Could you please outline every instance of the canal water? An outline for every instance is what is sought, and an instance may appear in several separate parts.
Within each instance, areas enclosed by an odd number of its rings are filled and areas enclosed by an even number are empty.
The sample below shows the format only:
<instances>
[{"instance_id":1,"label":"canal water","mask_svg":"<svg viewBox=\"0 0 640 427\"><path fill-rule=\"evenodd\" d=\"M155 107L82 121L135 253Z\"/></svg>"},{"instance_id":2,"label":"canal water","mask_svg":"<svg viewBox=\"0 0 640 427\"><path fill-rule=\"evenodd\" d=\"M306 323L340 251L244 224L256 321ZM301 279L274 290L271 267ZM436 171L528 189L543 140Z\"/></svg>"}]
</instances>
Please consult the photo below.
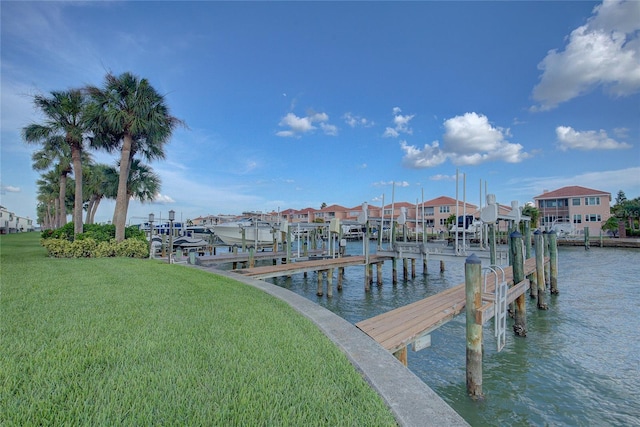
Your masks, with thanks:
<instances>
[{"instance_id":1,"label":"canal water","mask_svg":"<svg viewBox=\"0 0 640 427\"><path fill-rule=\"evenodd\" d=\"M408 367L446 401L473 426L640 426L640 251L635 249L559 247L558 278L559 296L546 295L550 310L538 311L534 300L527 297L527 338L515 337L511 331L512 319L507 320L507 341L502 351L497 353L492 320L484 326L483 385L484 401L473 401L466 395L465 350L465 318L464 314L433 332L431 347L418 352L408 351ZM464 256L445 262L445 271L441 274L439 262L429 261L427 274L423 275L421 262L417 262L416 278L403 281L400 261L398 285L391 284L391 262L386 262L383 269L384 283L380 287L373 283L371 292L364 293L364 267L346 268L342 292L334 291L332 298L316 296L317 279L315 274L269 279L273 283L291 290L323 306L353 323L413 302L464 282ZM346 253L362 255L362 242L350 242Z\"/></svg>"}]
</instances>

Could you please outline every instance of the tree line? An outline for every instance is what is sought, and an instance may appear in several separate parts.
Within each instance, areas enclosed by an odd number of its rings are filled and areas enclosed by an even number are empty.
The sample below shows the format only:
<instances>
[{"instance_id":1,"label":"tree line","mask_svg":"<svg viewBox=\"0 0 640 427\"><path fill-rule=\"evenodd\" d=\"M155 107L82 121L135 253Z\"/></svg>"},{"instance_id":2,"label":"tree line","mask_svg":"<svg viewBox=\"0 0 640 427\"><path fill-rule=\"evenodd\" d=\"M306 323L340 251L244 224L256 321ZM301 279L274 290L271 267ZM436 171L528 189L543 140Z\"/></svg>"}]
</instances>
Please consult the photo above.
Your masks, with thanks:
<instances>
[{"instance_id":1,"label":"tree line","mask_svg":"<svg viewBox=\"0 0 640 427\"><path fill-rule=\"evenodd\" d=\"M43 173L38 181L38 222L45 228L55 229L65 225L68 205L72 205L72 218L75 236L83 232L83 210L87 211L85 222L91 224L98 206L103 198L115 198L116 202L113 217L116 241L124 240L129 199L152 200L160 188L160 179L144 161L151 161L165 158L165 148L175 128L185 122L171 115L163 95L159 94L148 81L129 72L118 75L107 73L102 86L88 86L62 91L53 91L48 95L34 95L33 104L44 116L43 122L30 124L21 130L25 143L41 146L32 154L33 168ZM90 150L99 150L119 154L119 159L114 166L92 163ZM68 194L73 194L73 201L68 204Z\"/></svg>"}]
</instances>

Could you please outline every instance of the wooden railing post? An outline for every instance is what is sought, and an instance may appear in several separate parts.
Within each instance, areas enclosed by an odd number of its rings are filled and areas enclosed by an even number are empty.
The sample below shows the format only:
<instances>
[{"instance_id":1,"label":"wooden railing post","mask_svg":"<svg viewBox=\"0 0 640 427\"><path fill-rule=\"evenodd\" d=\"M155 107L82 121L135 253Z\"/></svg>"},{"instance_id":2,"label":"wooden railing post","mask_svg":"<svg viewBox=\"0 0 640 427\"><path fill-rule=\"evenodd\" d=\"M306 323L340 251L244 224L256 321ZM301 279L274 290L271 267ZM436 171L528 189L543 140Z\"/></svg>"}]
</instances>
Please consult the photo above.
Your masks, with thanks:
<instances>
[{"instance_id":1,"label":"wooden railing post","mask_svg":"<svg viewBox=\"0 0 640 427\"><path fill-rule=\"evenodd\" d=\"M474 253L465 260L466 323L466 379L467 391L473 399L483 399L482 386L482 363L483 341L482 325L477 323L477 313L482 304L482 269L480 260Z\"/></svg>"}]
</instances>

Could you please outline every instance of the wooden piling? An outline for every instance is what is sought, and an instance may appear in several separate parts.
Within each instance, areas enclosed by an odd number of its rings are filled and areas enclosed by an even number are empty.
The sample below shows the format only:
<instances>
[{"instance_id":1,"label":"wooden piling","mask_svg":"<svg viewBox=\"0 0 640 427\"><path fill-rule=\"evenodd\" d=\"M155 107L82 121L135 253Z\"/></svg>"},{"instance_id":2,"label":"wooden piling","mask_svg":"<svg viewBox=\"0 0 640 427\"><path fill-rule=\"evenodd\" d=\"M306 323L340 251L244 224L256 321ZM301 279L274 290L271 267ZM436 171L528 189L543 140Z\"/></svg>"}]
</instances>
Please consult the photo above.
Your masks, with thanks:
<instances>
[{"instance_id":1,"label":"wooden piling","mask_svg":"<svg viewBox=\"0 0 640 427\"><path fill-rule=\"evenodd\" d=\"M466 328L466 384L468 394L474 399L483 399L482 386L482 364L483 338L482 325L476 322L478 311L481 307L482 303L482 269L480 260L474 253L465 260Z\"/></svg>"},{"instance_id":2,"label":"wooden piling","mask_svg":"<svg viewBox=\"0 0 640 427\"><path fill-rule=\"evenodd\" d=\"M318 272L317 270L317 290L316 295L319 296L323 296L323 271L319 270Z\"/></svg>"},{"instance_id":3,"label":"wooden piling","mask_svg":"<svg viewBox=\"0 0 640 427\"><path fill-rule=\"evenodd\" d=\"M489 226L488 235L490 254L490 265L497 265L497 246L495 228L495 224L490 222Z\"/></svg>"},{"instance_id":4,"label":"wooden piling","mask_svg":"<svg viewBox=\"0 0 640 427\"><path fill-rule=\"evenodd\" d=\"M338 268L337 281L337 290L340 291L343 289L343 281L344 271L344 267L340 267Z\"/></svg>"},{"instance_id":5,"label":"wooden piling","mask_svg":"<svg viewBox=\"0 0 640 427\"><path fill-rule=\"evenodd\" d=\"M369 264L365 264L364 267L364 286L365 292L369 292L370 290L370 279L369 275L370 273Z\"/></svg>"},{"instance_id":6,"label":"wooden piling","mask_svg":"<svg viewBox=\"0 0 640 427\"><path fill-rule=\"evenodd\" d=\"M373 264L371 263L368 264L369 280L369 285L370 287L373 283Z\"/></svg>"},{"instance_id":7,"label":"wooden piling","mask_svg":"<svg viewBox=\"0 0 640 427\"><path fill-rule=\"evenodd\" d=\"M402 263L403 261L403 280L406 281L408 280L408 260L407 258L403 258Z\"/></svg>"},{"instance_id":8,"label":"wooden piling","mask_svg":"<svg viewBox=\"0 0 640 427\"><path fill-rule=\"evenodd\" d=\"M383 282L382 274L383 264L384 263L380 262L376 264L377 276L377 284L378 286L382 286Z\"/></svg>"},{"instance_id":9,"label":"wooden piling","mask_svg":"<svg viewBox=\"0 0 640 427\"><path fill-rule=\"evenodd\" d=\"M545 301L545 289L544 266L544 238L542 233L539 229L534 234L535 243L536 261L537 285L538 290L537 295L537 303L538 309L545 310L549 308Z\"/></svg>"},{"instance_id":10,"label":"wooden piling","mask_svg":"<svg viewBox=\"0 0 640 427\"><path fill-rule=\"evenodd\" d=\"M411 260L411 277L414 278L416 277L416 261L413 257Z\"/></svg>"},{"instance_id":11,"label":"wooden piling","mask_svg":"<svg viewBox=\"0 0 640 427\"><path fill-rule=\"evenodd\" d=\"M511 257L512 261L514 286L524 280L524 263L522 234L516 230L510 236L512 242L511 247L513 252ZM527 332L526 319L526 302L524 293L519 295L515 301L515 318L513 328L515 334L519 336L526 336Z\"/></svg>"},{"instance_id":12,"label":"wooden piling","mask_svg":"<svg viewBox=\"0 0 640 427\"><path fill-rule=\"evenodd\" d=\"M328 298L333 296L333 269L329 269L327 272L327 296Z\"/></svg>"},{"instance_id":13,"label":"wooden piling","mask_svg":"<svg viewBox=\"0 0 640 427\"><path fill-rule=\"evenodd\" d=\"M405 367L408 366L408 353L407 348L406 346L402 348L393 353L393 354Z\"/></svg>"},{"instance_id":14,"label":"wooden piling","mask_svg":"<svg viewBox=\"0 0 640 427\"><path fill-rule=\"evenodd\" d=\"M544 257L545 259L549 258L550 254L549 247L549 233L546 231L543 232L544 250ZM549 262L544 264L545 272L545 289L550 288L550 266Z\"/></svg>"},{"instance_id":15,"label":"wooden piling","mask_svg":"<svg viewBox=\"0 0 640 427\"><path fill-rule=\"evenodd\" d=\"M584 228L584 244L585 250L589 250L590 248L590 243L589 228L590 227L586 226Z\"/></svg>"},{"instance_id":16,"label":"wooden piling","mask_svg":"<svg viewBox=\"0 0 640 427\"><path fill-rule=\"evenodd\" d=\"M423 254L422 256L423 274L424 275L426 276L428 273L427 257L426 254Z\"/></svg>"},{"instance_id":17,"label":"wooden piling","mask_svg":"<svg viewBox=\"0 0 640 427\"><path fill-rule=\"evenodd\" d=\"M440 273L445 272L445 264L444 260L440 260Z\"/></svg>"},{"instance_id":18,"label":"wooden piling","mask_svg":"<svg viewBox=\"0 0 640 427\"><path fill-rule=\"evenodd\" d=\"M553 230L549 233L549 237L550 277L550 291L553 296L559 294L557 283L558 267L557 237L557 234Z\"/></svg>"},{"instance_id":19,"label":"wooden piling","mask_svg":"<svg viewBox=\"0 0 640 427\"><path fill-rule=\"evenodd\" d=\"M392 282L394 285L397 284L397 258L394 257L392 260Z\"/></svg>"}]
</instances>

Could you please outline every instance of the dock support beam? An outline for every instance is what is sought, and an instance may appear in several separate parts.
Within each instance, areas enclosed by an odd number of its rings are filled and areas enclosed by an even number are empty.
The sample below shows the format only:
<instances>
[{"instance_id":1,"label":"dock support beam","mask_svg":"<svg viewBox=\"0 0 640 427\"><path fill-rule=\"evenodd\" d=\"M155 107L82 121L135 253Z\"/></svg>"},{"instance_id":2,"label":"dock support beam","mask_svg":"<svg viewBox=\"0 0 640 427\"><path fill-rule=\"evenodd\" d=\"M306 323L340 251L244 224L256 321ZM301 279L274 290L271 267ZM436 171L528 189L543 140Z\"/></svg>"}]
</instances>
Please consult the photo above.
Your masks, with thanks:
<instances>
[{"instance_id":1,"label":"dock support beam","mask_svg":"<svg viewBox=\"0 0 640 427\"><path fill-rule=\"evenodd\" d=\"M406 346L399 350L393 353L393 354L405 367L408 366L408 351Z\"/></svg>"},{"instance_id":2,"label":"dock support beam","mask_svg":"<svg viewBox=\"0 0 640 427\"><path fill-rule=\"evenodd\" d=\"M480 260L474 253L466 259L465 266L466 318L466 381L467 391L471 398L475 400L483 398L482 387L482 364L483 338L482 325L477 323L477 315L482 303L482 269Z\"/></svg>"},{"instance_id":3,"label":"dock support beam","mask_svg":"<svg viewBox=\"0 0 640 427\"><path fill-rule=\"evenodd\" d=\"M510 236L512 243L510 246L512 251L510 258L513 262L513 280L515 285L524 280L524 268L523 247L522 234L516 230ZM513 327L514 333L519 336L525 337L527 333L526 316L526 302L524 292L515 299L515 319Z\"/></svg>"},{"instance_id":4,"label":"dock support beam","mask_svg":"<svg viewBox=\"0 0 640 427\"><path fill-rule=\"evenodd\" d=\"M377 264L376 262L377 278L377 284L378 286L382 286L383 282L382 271L383 267L383 263L382 262L378 262Z\"/></svg>"}]
</instances>

